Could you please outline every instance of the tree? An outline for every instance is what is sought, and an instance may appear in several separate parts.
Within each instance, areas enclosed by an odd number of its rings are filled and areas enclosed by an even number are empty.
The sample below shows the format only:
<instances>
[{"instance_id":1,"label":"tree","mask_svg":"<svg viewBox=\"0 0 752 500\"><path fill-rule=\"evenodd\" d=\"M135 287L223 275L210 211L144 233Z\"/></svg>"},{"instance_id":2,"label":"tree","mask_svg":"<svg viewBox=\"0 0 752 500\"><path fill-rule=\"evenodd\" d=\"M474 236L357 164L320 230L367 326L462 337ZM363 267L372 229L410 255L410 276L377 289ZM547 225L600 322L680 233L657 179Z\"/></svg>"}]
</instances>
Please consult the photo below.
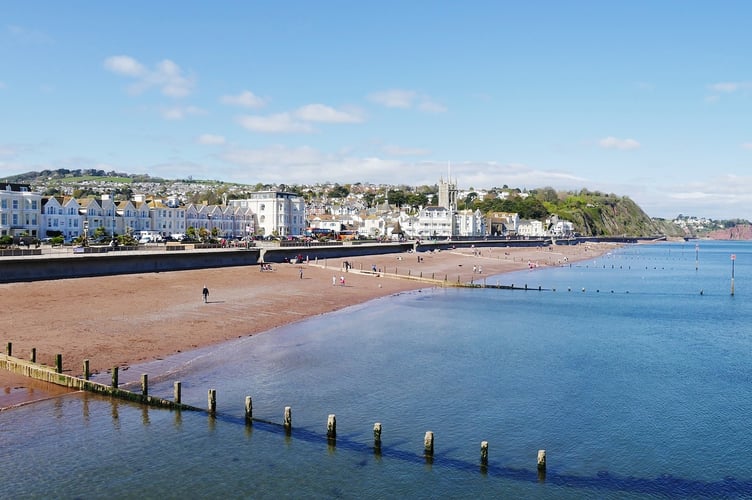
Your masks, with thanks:
<instances>
[{"instance_id":1,"label":"tree","mask_svg":"<svg viewBox=\"0 0 752 500\"><path fill-rule=\"evenodd\" d=\"M346 198L350 193L349 189L344 186L340 186L339 184L335 184L335 186L329 190L328 195L333 198Z\"/></svg>"}]
</instances>

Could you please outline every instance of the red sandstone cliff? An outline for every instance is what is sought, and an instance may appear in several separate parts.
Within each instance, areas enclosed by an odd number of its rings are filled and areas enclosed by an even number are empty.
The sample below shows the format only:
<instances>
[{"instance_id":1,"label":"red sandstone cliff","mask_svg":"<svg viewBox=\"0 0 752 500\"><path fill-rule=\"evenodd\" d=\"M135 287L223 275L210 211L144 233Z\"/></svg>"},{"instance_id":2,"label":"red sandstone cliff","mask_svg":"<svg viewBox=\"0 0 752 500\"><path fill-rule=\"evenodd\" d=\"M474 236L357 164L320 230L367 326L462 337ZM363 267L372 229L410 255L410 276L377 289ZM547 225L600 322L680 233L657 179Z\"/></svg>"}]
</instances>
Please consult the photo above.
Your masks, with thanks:
<instances>
[{"instance_id":1,"label":"red sandstone cliff","mask_svg":"<svg viewBox=\"0 0 752 500\"><path fill-rule=\"evenodd\" d=\"M731 228L716 230L708 233L706 237L710 239L721 240L752 240L752 225L738 225Z\"/></svg>"}]
</instances>

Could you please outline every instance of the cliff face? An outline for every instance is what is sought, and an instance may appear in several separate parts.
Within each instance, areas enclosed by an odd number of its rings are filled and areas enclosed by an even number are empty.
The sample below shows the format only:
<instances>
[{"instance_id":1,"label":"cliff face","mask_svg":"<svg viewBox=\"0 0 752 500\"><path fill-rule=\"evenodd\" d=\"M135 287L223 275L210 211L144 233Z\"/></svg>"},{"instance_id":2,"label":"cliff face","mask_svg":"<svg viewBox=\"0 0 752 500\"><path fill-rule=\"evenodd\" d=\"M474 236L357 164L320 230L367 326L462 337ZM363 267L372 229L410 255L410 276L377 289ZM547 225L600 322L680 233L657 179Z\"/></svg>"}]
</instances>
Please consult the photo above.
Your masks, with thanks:
<instances>
[{"instance_id":1,"label":"cliff face","mask_svg":"<svg viewBox=\"0 0 752 500\"><path fill-rule=\"evenodd\" d=\"M710 232L705 236L709 239L722 240L752 240L752 226L745 224L741 224L730 228L716 230Z\"/></svg>"},{"instance_id":2,"label":"cliff face","mask_svg":"<svg viewBox=\"0 0 752 500\"><path fill-rule=\"evenodd\" d=\"M563 204L553 209L561 218L572 221L577 232L586 236L624 236L647 237L662 235L668 235L669 225L661 223L652 219L636 204L629 197L616 197L612 195L588 195L587 197L579 196L577 200L565 200Z\"/></svg>"}]
</instances>

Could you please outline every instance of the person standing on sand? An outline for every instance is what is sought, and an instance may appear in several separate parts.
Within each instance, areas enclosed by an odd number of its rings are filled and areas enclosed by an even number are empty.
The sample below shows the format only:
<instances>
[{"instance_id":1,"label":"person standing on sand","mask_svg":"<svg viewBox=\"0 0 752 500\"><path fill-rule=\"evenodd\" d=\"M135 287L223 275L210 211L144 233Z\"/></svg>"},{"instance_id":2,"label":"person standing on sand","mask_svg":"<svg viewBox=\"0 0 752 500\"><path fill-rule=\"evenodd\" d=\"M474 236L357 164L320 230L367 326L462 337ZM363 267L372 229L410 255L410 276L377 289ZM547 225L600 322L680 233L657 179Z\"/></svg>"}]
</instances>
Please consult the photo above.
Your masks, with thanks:
<instances>
[{"instance_id":1,"label":"person standing on sand","mask_svg":"<svg viewBox=\"0 0 752 500\"><path fill-rule=\"evenodd\" d=\"M303 271L302 267L300 268L299 269L299 278L302 279L303 279Z\"/></svg>"},{"instance_id":2,"label":"person standing on sand","mask_svg":"<svg viewBox=\"0 0 752 500\"><path fill-rule=\"evenodd\" d=\"M204 304L205 303L208 303L209 290L205 285L202 292Z\"/></svg>"}]
</instances>

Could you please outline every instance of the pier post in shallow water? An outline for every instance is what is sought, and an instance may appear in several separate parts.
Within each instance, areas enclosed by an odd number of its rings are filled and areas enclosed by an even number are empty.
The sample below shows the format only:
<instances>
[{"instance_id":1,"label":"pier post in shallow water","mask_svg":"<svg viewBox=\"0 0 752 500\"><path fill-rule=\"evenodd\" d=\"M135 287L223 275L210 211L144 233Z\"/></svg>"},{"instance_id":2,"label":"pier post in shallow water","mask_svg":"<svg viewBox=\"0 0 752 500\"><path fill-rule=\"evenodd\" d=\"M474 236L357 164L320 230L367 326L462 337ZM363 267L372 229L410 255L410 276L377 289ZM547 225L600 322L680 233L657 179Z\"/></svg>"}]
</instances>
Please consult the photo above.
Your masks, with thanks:
<instances>
[{"instance_id":1,"label":"pier post in shallow water","mask_svg":"<svg viewBox=\"0 0 752 500\"><path fill-rule=\"evenodd\" d=\"M480 447L480 462L482 466L486 466L488 463L488 441L482 441Z\"/></svg>"},{"instance_id":2,"label":"pier post in shallow water","mask_svg":"<svg viewBox=\"0 0 752 500\"><path fill-rule=\"evenodd\" d=\"M57 354L56 357L56 371L57 373L61 373L63 372L62 355L63 354Z\"/></svg>"},{"instance_id":3,"label":"pier post in shallow water","mask_svg":"<svg viewBox=\"0 0 752 500\"><path fill-rule=\"evenodd\" d=\"M209 412L211 416L215 416L216 414L216 389L209 389L208 394L208 406Z\"/></svg>"},{"instance_id":4,"label":"pier post in shallow water","mask_svg":"<svg viewBox=\"0 0 752 500\"><path fill-rule=\"evenodd\" d=\"M424 453L426 457L433 457L434 451L434 433L431 431L426 431L424 439Z\"/></svg>"},{"instance_id":5,"label":"pier post in shallow water","mask_svg":"<svg viewBox=\"0 0 752 500\"><path fill-rule=\"evenodd\" d=\"M291 408L292 407L288 406L284 408L284 416L283 425L285 429L288 433L291 431L292 425L292 419Z\"/></svg>"},{"instance_id":6,"label":"pier post in shallow water","mask_svg":"<svg viewBox=\"0 0 752 500\"><path fill-rule=\"evenodd\" d=\"M252 400L251 396L246 396L245 401L245 423L248 425L252 425L253 417L252 412L253 414L252 407Z\"/></svg>"},{"instance_id":7,"label":"pier post in shallow water","mask_svg":"<svg viewBox=\"0 0 752 500\"><path fill-rule=\"evenodd\" d=\"M374 424L373 432L374 440L374 450L379 452L381 448L381 442L382 424L378 422Z\"/></svg>"},{"instance_id":8,"label":"pier post in shallow water","mask_svg":"<svg viewBox=\"0 0 752 500\"><path fill-rule=\"evenodd\" d=\"M336 414L329 414L327 422L327 439L332 441L336 439Z\"/></svg>"},{"instance_id":9,"label":"pier post in shallow water","mask_svg":"<svg viewBox=\"0 0 752 500\"><path fill-rule=\"evenodd\" d=\"M83 362L83 372L84 378L85 380L89 380L90 376L90 363L89 359L85 359Z\"/></svg>"},{"instance_id":10,"label":"pier post in shallow water","mask_svg":"<svg viewBox=\"0 0 752 500\"><path fill-rule=\"evenodd\" d=\"M117 389L118 385L118 368L119 367L115 366L112 369L112 387Z\"/></svg>"},{"instance_id":11,"label":"pier post in shallow water","mask_svg":"<svg viewBox=\"0 0 752 500\"><path fill-rule=\"evenodd\" d=\"M173 389L174 402L178 404L181 404L181 383L180 381L176 381L175 383L174 381L174 391Z\"/></svg>"},{"instance_id":12,"label":"pier post in shallow water","mask_svg":"<svg viewBox=\"0 0 752 500\"><path fill-rule=\"evenodd\" d=\"M148 374L142 374L141 378L141 382L142 392L143 396L146 397L148 396Z\"/></svg>"},{"instance_id":13,"label":"pier post in shallow water","mask_svg":"<svg viewBox=\"0 0 752 500\"><path fill-rule=\"evenodd\" d=\"M546 469L546 450L540 450L538 451L537 462L537 469L540 471L545 471Z\"/></svg>"}]
</instances>

